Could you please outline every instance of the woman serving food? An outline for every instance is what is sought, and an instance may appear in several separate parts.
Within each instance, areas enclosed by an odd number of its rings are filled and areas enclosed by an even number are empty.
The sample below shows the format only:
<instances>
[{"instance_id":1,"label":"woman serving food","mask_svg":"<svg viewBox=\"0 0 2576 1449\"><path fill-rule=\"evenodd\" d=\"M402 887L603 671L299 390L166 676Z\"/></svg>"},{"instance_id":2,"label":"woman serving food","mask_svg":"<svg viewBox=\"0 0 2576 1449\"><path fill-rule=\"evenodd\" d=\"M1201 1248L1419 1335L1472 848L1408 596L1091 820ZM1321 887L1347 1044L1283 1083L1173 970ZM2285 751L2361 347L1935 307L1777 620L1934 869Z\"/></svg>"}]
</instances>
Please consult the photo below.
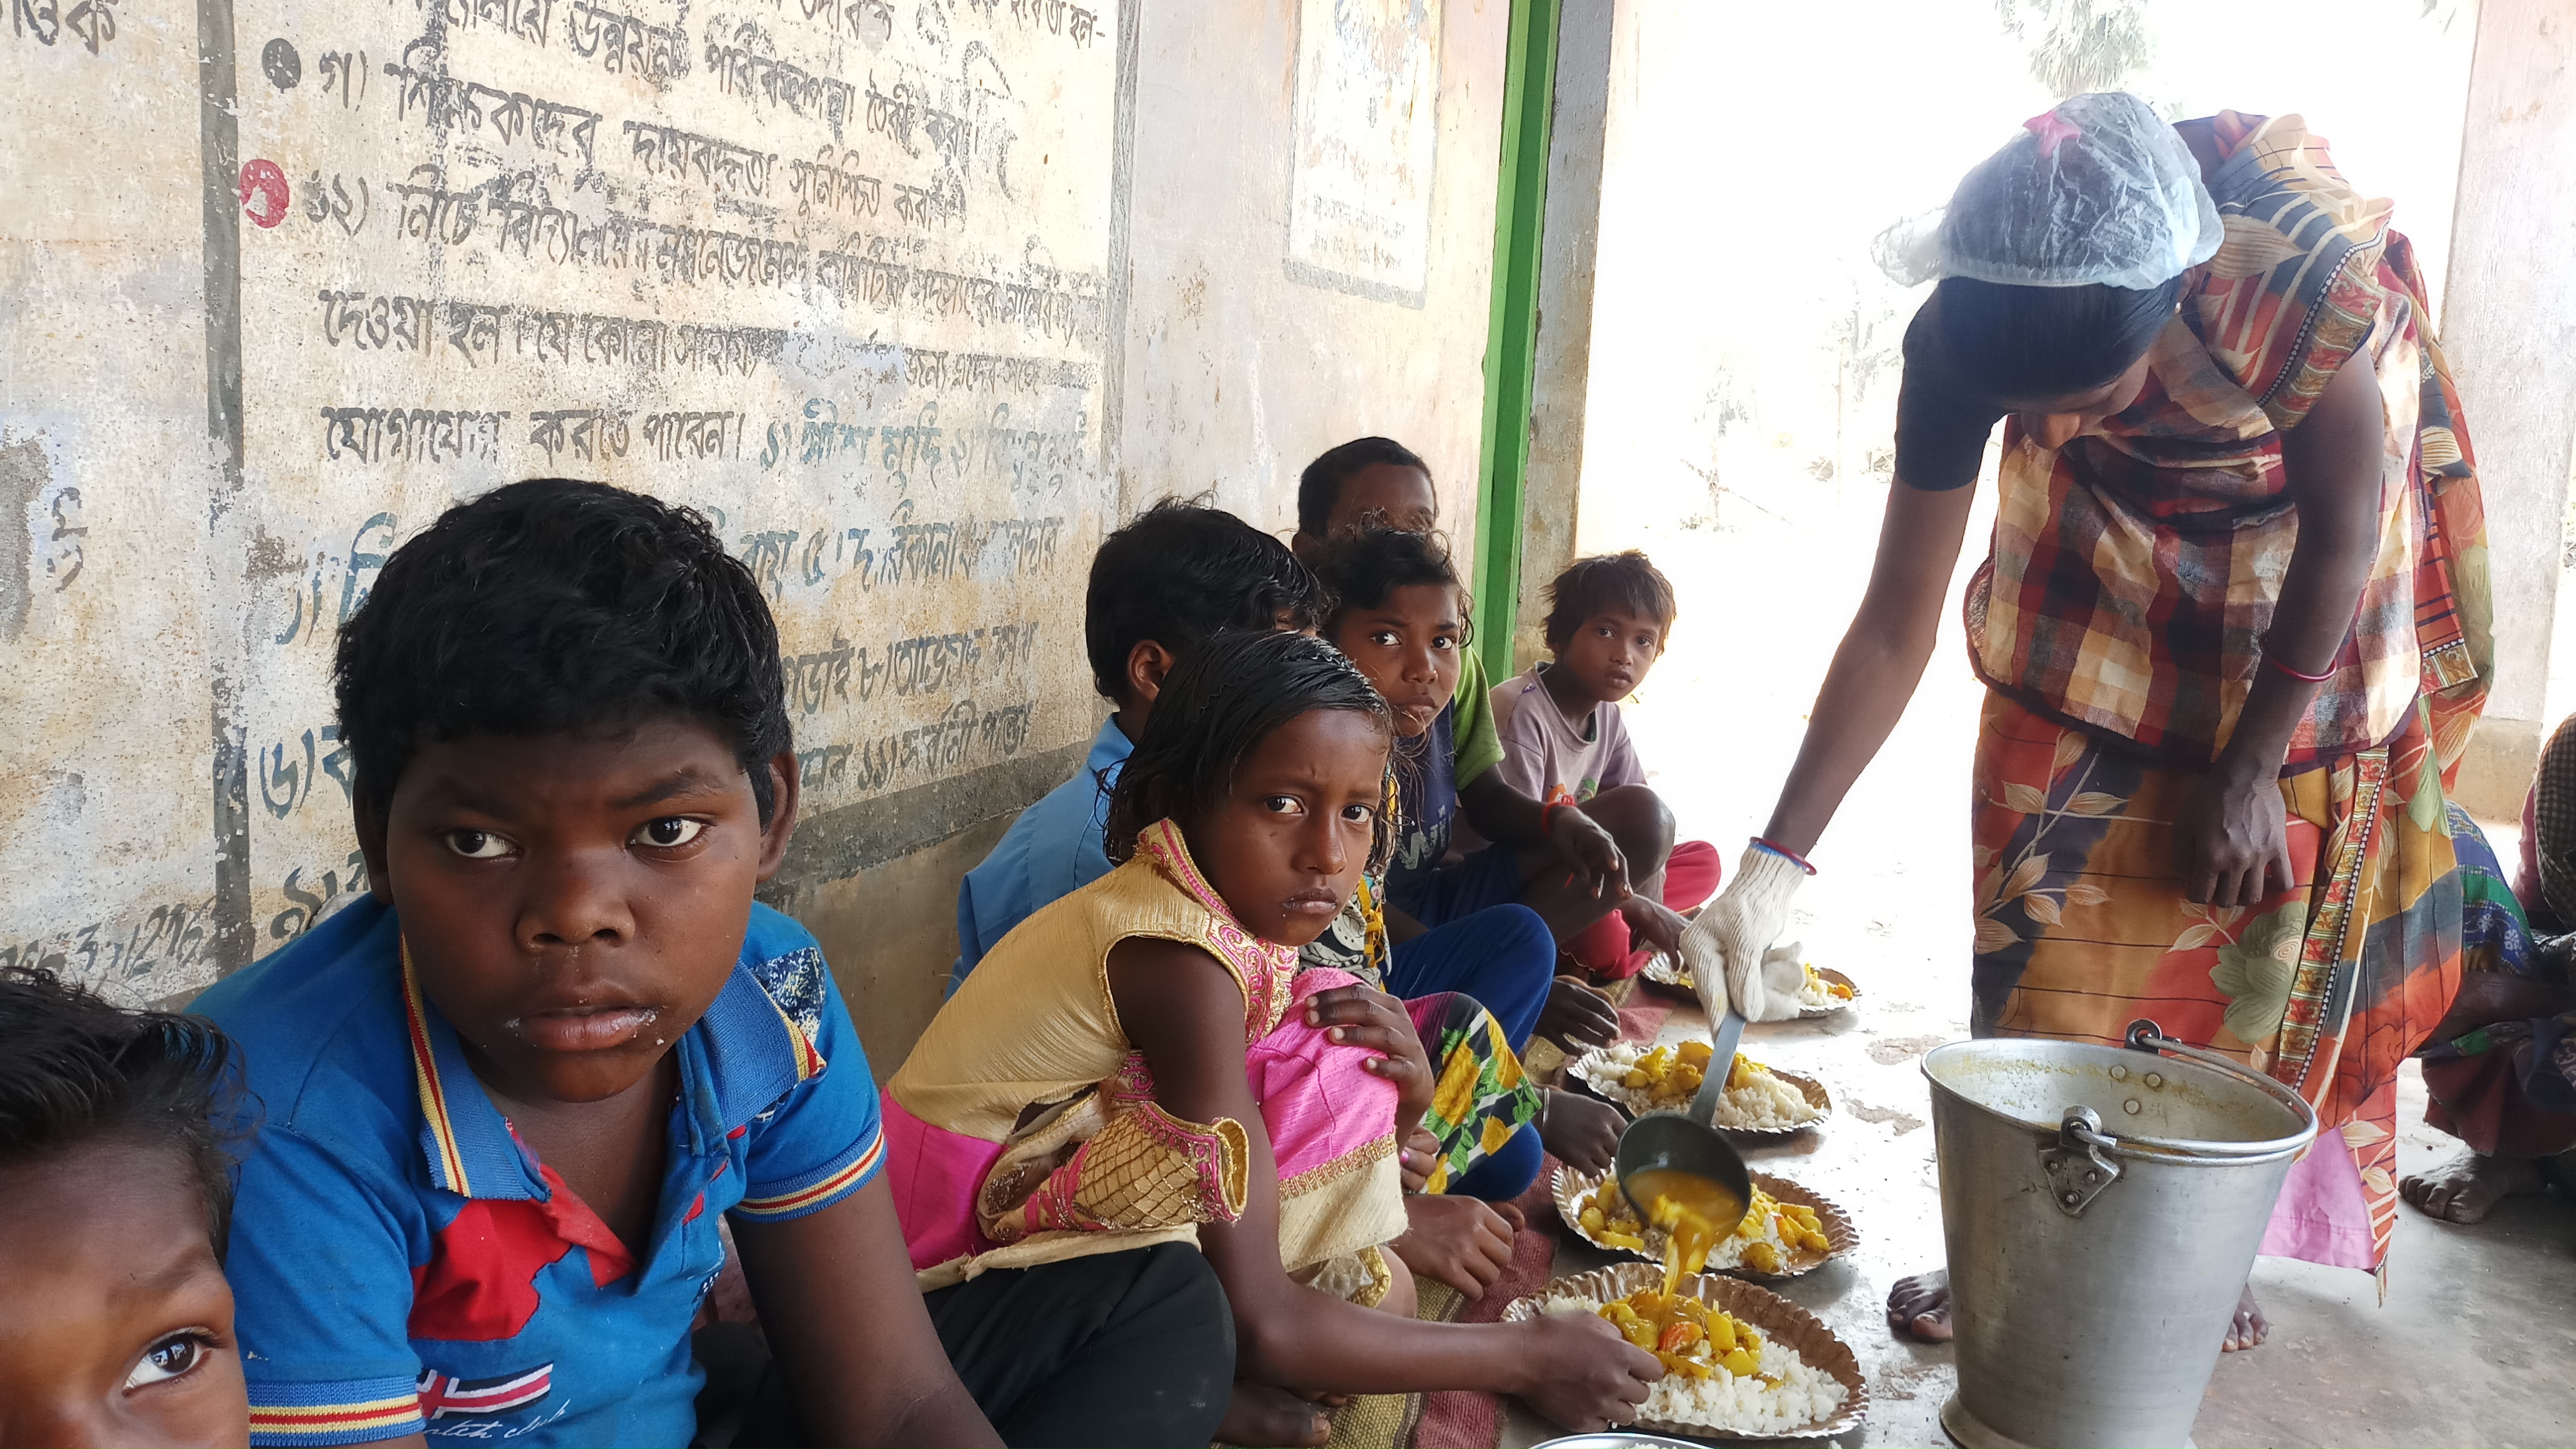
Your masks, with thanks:
<instances>
[{"instance_id":1,"label":"woman serving food","mask_svg":"<svg viewBox=\"0 0 2576 1449\"><path fill-rule=\"evenodd\" d=\"M2462 908L2445 795L2491 676L2483 513L2469 444L2408 241L2389 226L2390 205L2355 193L2299 118L2222 114L2169 127L2135 97L2111 92L2068 99L1966 176L1938 227L1887 257L1903 281L1940 280L1906 332L1893 485L1869 587L1828 673L1767 831L1683 943L1705 1000L1763 1016L1762 957L1781 932L1809 850L1900 716L1929 658L1991 426L2005 422L1991 555L1966 590L1971 664L1989 688L1975 760L1974 1033L2116 1043L2135 1017L2269 1073L2310 1100L2326 1130L2284 1188L2263 1250L2378 1271L2393 1221L2396 1069L2440 1021L2459 983ZM1900 1282L1888 1301L1893 1326L1928 1339L1950 1335L1947 1279L1939 1272ZM2252 1347L2267 1330L2248 1293L2226 1347Z\"/></svg>"}]
</instances>

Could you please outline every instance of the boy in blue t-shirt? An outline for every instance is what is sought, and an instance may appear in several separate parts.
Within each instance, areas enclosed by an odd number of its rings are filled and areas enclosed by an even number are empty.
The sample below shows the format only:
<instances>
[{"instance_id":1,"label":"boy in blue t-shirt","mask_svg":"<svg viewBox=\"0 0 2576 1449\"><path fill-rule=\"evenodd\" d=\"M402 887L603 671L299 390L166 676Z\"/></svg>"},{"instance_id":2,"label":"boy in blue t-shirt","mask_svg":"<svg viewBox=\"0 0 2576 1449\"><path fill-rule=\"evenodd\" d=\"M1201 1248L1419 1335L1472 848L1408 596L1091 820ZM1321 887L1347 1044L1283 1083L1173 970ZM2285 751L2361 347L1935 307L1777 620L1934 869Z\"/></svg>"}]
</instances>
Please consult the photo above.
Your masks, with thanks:
<instances>
[{"instance_id":1,"label":"boy in blue t-shirt","mask_svg":"<svg viewBox=\"0 0 2576 1449\"><path fill-rule=\"evenodd\" d=\"M1095 555L1087 583L1084 637L1096 691L1114 706L1077 773L1021 812L991 852L961 882L956 913L961 948L947 988L952 994L993 946L1035 910L1110 872L1103 840L1107 801L1167 673L1209 636L1224 630L1275 628L1314 632L1329 603L1313 576L1277 540L1219 508L1166 498L1110 534Z\"/></svg>"},{"instance_id":2,"label":"boy in blue t-shirt","mask_svg":"<svg viewBox=\"0 0 2576 1449\"><path fill-rule=\"evenodd\" d=\"M690 1330L726 1254L717 1223L728 1218L773 1361L752 1402L722 1410L735 1440L844 1443L1203 1442L1225 1405L1233 1356L1221 1290L1195 1252L1105 1265L1115 1282L1066 1283L1038 1268L920 1294L884 1182L878 1096L848 1015L811 935L752 899L786 852L799 795L774 626L752 577L696 514L603 485L540 479L503 488L451 511L392 556L340 638L334 674L371 894L196 1003L242 1043L266 1128L243 1168L230 1258L255 1445L449 1441L681 1445L716 1432ZM1058 1299L1110 1306L1080 1323L1045 1309Z\"/></svg>"}]
</instances>

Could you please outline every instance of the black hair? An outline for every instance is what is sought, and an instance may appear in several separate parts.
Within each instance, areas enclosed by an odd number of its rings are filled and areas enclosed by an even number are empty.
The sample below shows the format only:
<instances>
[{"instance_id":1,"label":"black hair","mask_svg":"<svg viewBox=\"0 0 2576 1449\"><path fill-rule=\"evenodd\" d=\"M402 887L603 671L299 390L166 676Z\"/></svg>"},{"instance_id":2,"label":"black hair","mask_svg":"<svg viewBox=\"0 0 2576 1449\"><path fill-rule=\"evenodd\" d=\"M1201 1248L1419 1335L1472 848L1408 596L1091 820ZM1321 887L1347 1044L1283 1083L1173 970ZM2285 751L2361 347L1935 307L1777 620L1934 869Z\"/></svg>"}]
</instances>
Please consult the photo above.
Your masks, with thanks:
<instances>
[{"instance_id":1,"label":"black hair","mask_svg":"<svg viewBox=\"0 0 2576 1449\"><path fill-rule=\"evenodd\" d=\"M1550 650L1562 652L1584 621L1608 608L1619 607L1632 614L1654 619L1660 629L1668 631L1678 612L1673 587L1643 551L1632 549L1617 553L1579 558L1548 586L1550 609L1544 621L1545 640Z\"/></svg>"},{"instance_id":2,"label":"black hair","mask_svg":"<svg viewBox=\"0 0 2576 1449\"><path fill-rule=\"evenodd\" d=\"M1300 474L1297 504L1297 530L1319 540L1324 537L1344 484L1355 474L1372 465L1385 464L1422 471L1427 480L1432 474L1424 459L1397 441L1378 435L1348 441L1324 452L1307 465Z\"/></svg>"},{"instance_id":3,"label":"black hair","mask_svg":"<svg viewBox=\"0 0 2576 1449\"><path fill-rule=\"evenodd\" d=\"M1332 645L1308 635L1274 631L1229 631L1211 637L1167 676L1145 728L1112 793L1103 842L1112 861L1131 857L1138 833L1161 818L1203 819L1223 804L1240 764L1277 728L1312 710L1339 710L1368 715L1391 740L1392 712L1365 675ZM1393 822L1382 808L1375 817L1368 871L1381 871L1393 848Z\"/></svg>"},{"instance_id":4,"label":"black hair","mask_svg":"<svg viewBox=\"0 0 2576 1449\"><path fill-rule=\"evenodd\" d=\"M2155 288L2131 289L2098 284L2052 287L1992 283L1962 276L1942 279L1927 305L1935 309L1937 337L1952 378L1983 401L2006 407L2046 402L2090 391L2116 379L2140 358L2175 314L2185 280L2180 275Z\"/></svg>"},{"instance_id":5,"label":"black hair","mask_svg":"<svg viewBox=\"0 0 2576 1449\"><path fill-rule=\"evenodd\" d=\"M727 553L708 521L693 511L600 483L538 478L508 485L445 512L429 529L395 550L339 638L334 674L340 727L354 757L356 797L361 808L381 812L418 747L477 733L528 736L598 728L622 729L662 715L687 718L725 737L750 782L764 827L776 806L768 762L791 744L775 624L751 570Z\"/></svg>"},{"instance_id":6,"label":"black hair","mask_svg":"<svg viewBox=\"0 0 2576 1449\"><path fill-rule=\"evenodd\" d=\"M201 1200L211 1243L219 1260L227 1247L236 1148L251 1132L239 1050L221 1030L202 1018L115 1008L99 995L40 968L0 967L0 1167L31 1166L105 1139L169 1151L185 1161Z\"/></svg>"},{"instance_id":7,"label":"black hair","mask_svg":"<svg viewBox=\"0 0 2576 1449\"><path fill-rule=\"evenodd\" d=\"M1352 610L1378 607L1397 588L1420 585L1446 586L1457 593L1462 646L1472 639L1472 605L1444 541L1439 535L1382 527L1349 530L1314 549L1310 561L1318 577L1334 597L1334 606L1324 628L1328 636L1338 630L1341 620Z\"/></svg>"},{"instance_id":8,"label":"black hair","mask_svg":"<svg viewBox=\"0 0 2576 1449\"><path fill-rule=\"evenodd\" d=\"M1138 643L1157 642L1179 659L1188 657L1205 639L1225 629L1319 628L1329 600L1311 572L1281 542L1229 513L1195 502L1166 498L1105 538L1093 561L1086 596L1085 641L1097 692L1115 703L1125 705L1127 661Z\"/></svg>"}]
</instances>

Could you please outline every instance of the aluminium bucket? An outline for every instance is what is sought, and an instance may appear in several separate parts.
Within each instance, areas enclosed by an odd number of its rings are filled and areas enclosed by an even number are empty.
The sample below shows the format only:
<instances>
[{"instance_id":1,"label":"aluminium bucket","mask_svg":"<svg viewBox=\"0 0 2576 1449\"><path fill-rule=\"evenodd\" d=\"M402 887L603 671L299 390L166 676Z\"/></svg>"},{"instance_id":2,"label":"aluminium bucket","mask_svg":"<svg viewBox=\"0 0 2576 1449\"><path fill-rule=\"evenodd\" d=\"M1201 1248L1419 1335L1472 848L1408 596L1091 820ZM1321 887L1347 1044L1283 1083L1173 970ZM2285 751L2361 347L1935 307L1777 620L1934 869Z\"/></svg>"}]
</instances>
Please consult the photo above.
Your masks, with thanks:
<instances>
[{"instance_id":1,"label":"aluminium bucket","mask_svg":"<svg viewBox=\"0 0 2576 1449\"><path fill-rule=\"evenodd\" d=\"M2276 1199L2292 1163L2318 1133L2313 1110L2289 1089L2222 1056L2172 1042L2144 1020L2132 1025L2125 1048L2033 1039L1982 1039L1942 1045L1922 1059L1931 1090L1955 1334L1958 1388L1942 1410L1943 1427L1967 1446L2164 1446L2185 1444Z\"/></svg>"}]
</instances>

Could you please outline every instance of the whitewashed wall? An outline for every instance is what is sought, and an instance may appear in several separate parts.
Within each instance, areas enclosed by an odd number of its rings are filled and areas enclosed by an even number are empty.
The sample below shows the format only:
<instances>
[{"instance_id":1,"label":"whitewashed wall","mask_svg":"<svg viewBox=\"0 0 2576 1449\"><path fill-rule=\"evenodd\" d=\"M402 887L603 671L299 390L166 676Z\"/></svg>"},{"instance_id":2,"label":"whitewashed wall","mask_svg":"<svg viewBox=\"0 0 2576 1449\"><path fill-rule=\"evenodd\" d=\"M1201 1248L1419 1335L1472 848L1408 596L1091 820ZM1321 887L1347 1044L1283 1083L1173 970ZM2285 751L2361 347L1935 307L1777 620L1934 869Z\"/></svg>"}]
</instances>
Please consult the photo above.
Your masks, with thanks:
<instances>
[{"instance_id":1,"label":"whitewashed wall","mask_svg":"<svg viewBox=\"0 0 2576 1449\"><path fill-rule=\"evenodd\" d=\"M520 476L597 477L700 508L763 580L781 625L808 812L776 898L822 934L884 1068L926 1018L950 953L954 884L1016 807L1068 775L1100 719L1080 645L1082 579L1098 537L1142 501L1210 489L1263 524L1283 526L1304 455L1360 430L1411 435L1472 491L1505 5L1274 0L411 0L332 6L263 0L23 0L0 41L0 761L0 961L52 962L131 1001L178 1000L363 891L326 674L335 634L390 549L454 502Z\"/></svg>"}]
</instances>

